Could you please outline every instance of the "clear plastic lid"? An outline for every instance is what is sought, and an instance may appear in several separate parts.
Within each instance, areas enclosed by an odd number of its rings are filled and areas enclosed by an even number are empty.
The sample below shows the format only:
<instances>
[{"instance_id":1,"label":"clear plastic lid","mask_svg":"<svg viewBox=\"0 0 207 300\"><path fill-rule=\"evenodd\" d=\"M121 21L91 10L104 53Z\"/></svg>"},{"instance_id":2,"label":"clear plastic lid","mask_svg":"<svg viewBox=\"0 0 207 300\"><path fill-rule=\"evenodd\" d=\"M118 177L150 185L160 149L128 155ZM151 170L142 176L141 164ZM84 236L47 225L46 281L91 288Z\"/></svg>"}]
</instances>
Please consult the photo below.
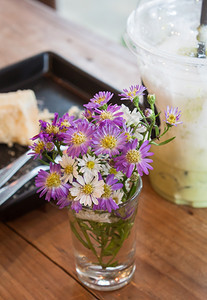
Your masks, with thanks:
<instances>
[{"instance_id":1,"label":"clear plastic lid","mask_svg":"<svg viewBox=\"0 0 207 300\"><path fill-rule=\"evenodd\" d=\"M200 0L139 0L135 9L129 16L127 24L127 34L131 45L135 53L139 47L157 55L170 57L175 56L180 56L184 59L199 62L196 56L197 52L198 40L197 41L198 29L200 23L201 7L202 1Z\"/></svg>"}]
</instances>

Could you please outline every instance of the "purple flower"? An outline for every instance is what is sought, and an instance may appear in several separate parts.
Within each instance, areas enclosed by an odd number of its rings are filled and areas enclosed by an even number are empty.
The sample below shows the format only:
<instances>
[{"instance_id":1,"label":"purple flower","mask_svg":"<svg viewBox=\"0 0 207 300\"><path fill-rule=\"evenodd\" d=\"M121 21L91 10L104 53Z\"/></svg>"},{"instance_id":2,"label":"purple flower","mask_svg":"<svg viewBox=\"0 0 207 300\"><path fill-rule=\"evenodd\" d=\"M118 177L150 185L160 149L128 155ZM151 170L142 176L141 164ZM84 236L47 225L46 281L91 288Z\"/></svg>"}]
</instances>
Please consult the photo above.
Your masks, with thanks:
<instances>
[{"instance_id":1,"label":"purple flower","mask_svg":"<svg viewBox=\"0 0 207 300\"><path fill-rule=\"evenodd\" d=\"M173 108L172 106L170 109L168 105L167 107L167 111L165 111L165 119L164 121L168 124L170 125L168 126L178 126L176 125L180 124L184 122L179 121L181 115L181 111L178 111L178 108Z\"/></svg>"},{"instance_id":2,"label":"purple flower","mask_svg":"<svg viewBox=\"0 0 207 300\"><path fill-rule=\"evenodd\" d=\"M38 193L41 192L40 197L42 197L45 193L46 195L45 199L50 202L51 198L55 200L63 197L67 195L70 185L67 184L62 182L61 177L61 169L60 165L50 163L50 171L49 173L41 169L38 173L37 177L35 179L35 185L39 188L37 191Z\"/></svg>"},{"instance_id":3,"label":"purple flower","mask_svg":"<svg viewBox=\"0 0 207 300\"><path fill-rule=\"evenodd\" d=\"M58 124L59 127L61 132L65 132L69 126L70 127L72 125L75 117L73 116L69 116L69 114L67 113L65 114L59 119Z\"/></svg>"},{"instance_id":4,"label":"purple flower","mask_svg":"<svg viewBox=\"0 0 207 300\"><path fill-rule=\"evenodd\" d=\"M94 109L99 107L100 105L98 103L88 102L88 103L83 105L86 109L87 110L92 114L94 114L92 112Z\"/></svg>"},{"instance_id":5,"label":"purple flower","mask_svg":"<svg viewBox=\"0 0 207 300\"><path fill-rule=\"evenodd\" d=\"M123 131L126 137L127 142L131 141L132 140L134 135L133 131L134 129L133 128L129 126L128 128L125 123L124 125L123 123Z\"/></svg>"},{"instance_id":6,"label":"purple flower","mask_svg":"<svg viewBox=\"0 0 207 300\"><path fill-rule=\"evenodd\" d=\"M64 135L64 143L66 143L68 147L67 152L69 156L72 156L72 158L77 157L81 154L82 155L87 153L88 149L89 145L90 146L94 131L94 126L90 124L87 120L80 120L75 123L74 126L71 126Z\"/></svg>"},{"instance_id":7,"label":"purple flower","mask_svg":"<svg viewBox=\"0 0 207 300\"><path fill-rule=\"evenodd\" d=\"M149 141L145 141L138 150L137 148L137 144L138 142L136 138L132 143L129 142L126 146L121 156L114 158L115 164L115 168L117 168L117 171L123 171L129 179L135 169L135 167L141 177L144 173L148 175L149 173L148 169L153 169L151 165L148 164L153 162L152 159L147 158L145 157L150 156L154 154L152 152L148 152L150 148Z\"/></svg>"},{"instance_id":8,"label":"purple flower","mask_svg":"<svg viewBox=\"0 0 207 300\"><path fill-rule=\"evenodd\" d=\"M54 118L52 122L52 123L47 122L40 120L39 119L40 127L40 134L39 134L32 138L33 140L40 137L40 135L43 135L49 137L51 141L54 140L62 141L63 139L63 133L61 132L58 117L58 113L56 113L54 114Z\"/></svg>"},{"instance_id":9,"label":"purple flower","mask_svg":"<svg viewBox=\"0 0 207 300\"><path fill-rule=\"evenodd\" d=\"M119 208L119 207L113 199L112 197L113 195L113 191L121 189L123 186L123 184L122 183L118 183L118 180L114 178L114 174L111 174L107 176L104 186L104 192L101 197L101 198L98 199L99 203L98 204L93 206L93 209L96 210L104 210L110 212Z\"/></svg>"},{"instance_id":10,"label":"purple flower","mask_svg":"<svg viewBox=\"0 0 207 300\"><path fill-rule=\"evenodd\" d=\"M106 181L105 179L106 185L110 186L110 187L112 191L115 190L121 189L123 186L123 184L121 183L117 183L118 181L115 177L114 179L114 174L109 174L106 179Z\"/></svg>"},{"instance_id":11,"label":"purple flower","mask_svg":"<svg viewBox=\"0 0 207 300\"><path fill-rule=\"evenodd\" d=\"M55 146L53 142L53 137L50 136L50 135L43 132L40 132L38 136L39 140L38 141L33 143L33 145L28 147L34 151L29 153L30 155L34 155L34 159L36 159L38 156L41 160L42 159L42 155L44 151L52 152Z\"/></svg>"},{"instance_id":12,"label":"purple flower","mask_svg":"<svg viewBox=\"0 0 207 300\"><path fill-rule=\"evenodd\" d=\"M58 200L57 205L59 205L60 210L61 209L65 207L69 207L67 206L71 205L71 209L75 210L78 213L82 208L82 206L79 201L74 201L73 202L74 198L71 194L69 189L67 195L62 197Z\"/></svg>"},{"instance_id":13,"label":"purple flower","mask_svg":"<svg viewBox=\"0 0 207 300\"><path fill-rule=\"evenodd\" d=\"M90 100L89 104L84 105L84 107L91 109L91 108L95 108L100 107L104 105L106 103L112 98L114 94L110 92L106 91L107 92L103 91L99 91L101 92L95 94Z\"/></svg>"},{"instance_id":14,"label":"purple flower","mask_svg":"<svg viewBox=\"0 0 207 300\"><path fill-rule=\"evenodd\" d=\"M147 89L143 86L141 85L137 85L133 86L134 85L130 86L129 90L127 89L123 89L123 92L125 92L118 95L122 97L121 100L130 100L132 103L135 97L138 97L145 94L143 92Z\"/></svg>"},{"instance_id":15,"label":"purple flower","mask_svg":"<svg viewBox=\"0 0 207 300\"><path fill-rule=\"evenodd\" d=\"M44 141L39 140L38 142L34 142L31 147L30 145L29 148L33 150L33 152L30 152L29 155L33 155L35 157L32 159L37 159L39 157L41 160L42 158L42 153L43 153L45 149L45 145Z\"/></svg>"},{"instance_id":16,"label":"purple flower","mask_svg":"<svg viewBox=\"0 0 207 300\"><path fill-rule=\"evenodd\" d=\"M121 150L124 146L126 142L126 138L125 134L121 132L121 131L117 126L112 124L108 122L107 122L102 126L98 127L96 132L94 134L93 140L93 144L92 146L96 155L103 154L107 154L111 156L119 154L119 150Z\"/></svg>"},{"instance_id":17,"label":"purple flower","mask_svg":"<svg viewBox=\"0 0 207 300\"><path fill-rule=\"evenodd\" d=\"M61 209L70 205L71 205L71 204L73 200L73 198L69 191L69 190L68 188L67 194L63 196L58 199L56 200L58 200L56 204L58 205L60 209Z\"/></svg>"},{"instance_id":18,"label":"purple flower","mask_svg":"<svg viewBox=\"0 0 207 300\"><path fill-rule=\"evenodd\" d=\"M92 119L92 118L94 114L94 113L93 109L92 109L86 108L88 109L85 109L82 115L88 120Z\"/></svg>"},{"instance_id":19,"label":"purple flower","mask_svg":"<svg viewBox=\"0 0 207 300\"><path fill-rule=\"evenodd\" d=\"M77 214L81 209L82 211L82 206L80 202L78 201L73 201L71 205L71 209L76 211Z\"/></svg>"},{"instance_id":20,"label":"purple flower","mask_svg":"<svg viewBox=\"0 0 207 300\"><path fill-rule=\"evenodd\" d=\"M40 120L39 119L40 127L40 131L43 131L43 133L46 129L48 122Z\"/></svg>"},{"instance_id":21,"label":"purple flower","mask_svg":"<svg viewBox=\"0 0 207 300\"><path fill-rule=\"evenodd\" d=\"M123 126L124 119L121 117L123 114L123 112L119 111L120 107L121 106L115 105L109 105L106 110L101 110L97 108L96 107L95 112L99 115L94 116L94 119L98 121L100 123L107 120L107 121L111 121L118 126Z\"/></svg>"}]
</instances>

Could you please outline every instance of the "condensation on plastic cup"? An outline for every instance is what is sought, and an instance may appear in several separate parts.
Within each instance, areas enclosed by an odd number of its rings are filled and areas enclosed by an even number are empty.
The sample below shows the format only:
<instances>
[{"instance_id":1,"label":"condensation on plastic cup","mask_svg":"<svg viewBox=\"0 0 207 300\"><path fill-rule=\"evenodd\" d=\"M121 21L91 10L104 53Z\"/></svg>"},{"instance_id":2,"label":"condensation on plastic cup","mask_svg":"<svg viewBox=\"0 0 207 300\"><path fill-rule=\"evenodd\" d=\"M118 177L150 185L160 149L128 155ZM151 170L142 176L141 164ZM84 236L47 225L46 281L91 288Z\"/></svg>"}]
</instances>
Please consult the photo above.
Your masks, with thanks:
<instances>
[{"instance_id":1,"label":"condensation on plastic cup","mask_svg":"<svg viewBox=\"0 0 207 300\"><path fill-rule=\"evenodd\" d=\"M150 174L150 180L154 189L165 198L178 204L185 204L196 207L207 207L207 139L205 138L207 127L207 60L195 58L195 53L197 45L196 35L200 17L201 1L187 0L176 0L172 1L158 0L152 1L140 1L136 9L130 15L128 19L125 40L127 45L136 56L141 79L147 88L149 93L154 93L156 97L157 109L163 112L160 117L161 121L163 127L164 112L167 106L179 107L182 112L182 118L183 124L177 128L173 128L165 138L170 138L173 134L177 137L173 142L161 147L153 147L154 157L153 165L154 169Z\"/></svg>"}]
</instances>

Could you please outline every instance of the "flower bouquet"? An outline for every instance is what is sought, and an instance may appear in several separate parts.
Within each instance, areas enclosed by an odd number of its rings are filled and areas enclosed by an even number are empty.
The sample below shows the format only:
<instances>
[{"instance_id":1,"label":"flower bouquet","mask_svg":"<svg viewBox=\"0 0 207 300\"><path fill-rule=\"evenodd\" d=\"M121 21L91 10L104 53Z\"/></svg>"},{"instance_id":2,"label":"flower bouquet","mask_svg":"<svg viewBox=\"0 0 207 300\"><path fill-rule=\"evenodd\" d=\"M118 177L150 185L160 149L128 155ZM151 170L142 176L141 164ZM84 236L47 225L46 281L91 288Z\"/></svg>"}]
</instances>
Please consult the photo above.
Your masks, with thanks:
<instances>
[{"instance_id":1,"label":"flower bouquet","mask_svg":"<svg viewBox=\"0 0 207 300\"><path fill-rule=\"evenodd\" d=\"M85 105L80 117L76 118L67 113L60 117L55 113L53 121L49 123L40 120L40 133L31 139L34 141L31 147L34 158L38 158L49 165L49 171L40 170L35 181L40 197L44 196L47 201L53 200L61 208L68 207L70 224L73 236L76 260L76 268L79 278L87 285L94 288L104 290L116 289L128 283L134 273L135 267L134 259L135 255L135 236L136 230L134 225L138 201L138 196L142 187L141 176L153 169L151 165L152 161L151 157L153 154L150 150L151 144L160 145L170 142L174 137L158 144L159 139L173 126L179 125L180 111L168 107L165 113L165 127L162 134L156 124L156 120L160 113L155 113L155 95L147 95L148 109L141 110L140 99L145 91L145 87L137 85L124 90L120 95L121 100L129 100L134 104L134 108L131 112L127 106L108 103L114 95L110 92L99 92Z\"/></svg>"}]
</instances>

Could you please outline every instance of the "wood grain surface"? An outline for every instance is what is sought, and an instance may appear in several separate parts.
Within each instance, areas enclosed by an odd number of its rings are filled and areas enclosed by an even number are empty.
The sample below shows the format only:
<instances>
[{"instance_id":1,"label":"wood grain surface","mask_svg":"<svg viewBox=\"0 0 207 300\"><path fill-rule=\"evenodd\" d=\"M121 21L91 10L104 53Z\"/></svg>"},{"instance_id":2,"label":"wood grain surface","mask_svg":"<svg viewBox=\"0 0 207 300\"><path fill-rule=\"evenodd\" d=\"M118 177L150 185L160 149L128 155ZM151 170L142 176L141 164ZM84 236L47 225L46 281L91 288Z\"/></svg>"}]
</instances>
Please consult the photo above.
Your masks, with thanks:
<instances>
[{"instance_id":1,"label":"wood grain surface","mask_svg":"<svg viewBox=\"0 0 207 300\"><path fill-rule=\"evenodd\" d=\"M111 292L100 292L88 289L79 283L75 270L73 251L68 219L67 210L60 210L51 205L47 204L12 221L0 224L0 299L5 300L40 299L102 299L111 300L116 299L129 300L145 299L184 300L207 300L207 209L195 209L184 206L178 206L163 199L152 190L147 177L144 177L144 186L140 198L139 209L136 221L137 233L136 270L132 282L122 289ZM56 52L91 74L116 88L121 89L137 82L139 77L135 59L129 51L125 48L103 39L68 21L63 20L56 15L55 11L38 2L30 0L0 0L0 68L44 51L50 50Z\"/></svg>"}]
</instances>

